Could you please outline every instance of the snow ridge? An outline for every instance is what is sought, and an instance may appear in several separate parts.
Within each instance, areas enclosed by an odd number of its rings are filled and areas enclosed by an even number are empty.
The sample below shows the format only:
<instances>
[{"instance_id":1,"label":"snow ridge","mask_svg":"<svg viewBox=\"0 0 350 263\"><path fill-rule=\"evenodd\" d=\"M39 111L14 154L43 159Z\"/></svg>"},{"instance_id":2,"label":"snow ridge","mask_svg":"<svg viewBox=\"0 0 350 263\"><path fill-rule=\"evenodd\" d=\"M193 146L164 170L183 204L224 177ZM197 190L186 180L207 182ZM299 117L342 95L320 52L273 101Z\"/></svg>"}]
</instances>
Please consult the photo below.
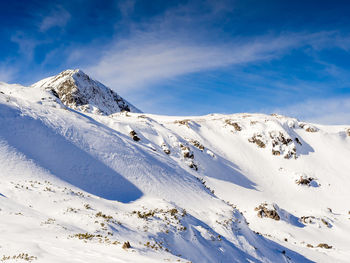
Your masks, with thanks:
<instances>
[{"instance_id":1,"label":"snow ridge","mask_svg":"<svg viewBox=\"0 0 350 263\"><path fill-rule=\"evenodd\" d=\"M350 127L318 125L302 122L294 118L273 114L239 114L178 117L144 114L120 98L107 88L78 70L69 70L28 87L0 83L0 262L93 262L191 262L195 263L232 262L335 262L346 263L350 257L349 163L350 149ZM125 110L127 104L131 113Z\"/></svg>"}]
</instances>

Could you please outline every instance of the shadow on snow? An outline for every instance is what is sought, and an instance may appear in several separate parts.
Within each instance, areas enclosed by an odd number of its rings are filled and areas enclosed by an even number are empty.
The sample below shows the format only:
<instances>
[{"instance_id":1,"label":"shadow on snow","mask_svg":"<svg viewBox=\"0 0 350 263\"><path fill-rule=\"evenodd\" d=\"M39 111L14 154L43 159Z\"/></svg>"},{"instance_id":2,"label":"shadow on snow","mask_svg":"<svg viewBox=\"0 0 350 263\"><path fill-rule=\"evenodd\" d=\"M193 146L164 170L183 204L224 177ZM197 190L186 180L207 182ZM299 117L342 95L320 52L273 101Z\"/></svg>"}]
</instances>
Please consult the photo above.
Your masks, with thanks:
<instances>
[{"instance_id":1,"label":"shadow on snow","mask_svg":"<svg viewBox=\"0 0 350 263\"><path fill-rule=\"evenodd\" d=\"M11 108L4 105L0 105L0 116L2 116L0 130L0 136L7 141L9 145L21 152L28 158L32 159L36 164L46 169L55 176L89 193L106 199L119 201L126 203L136 200L142 196L142 192L133 184L118 173L103 163L64 138L63 136L55 132L39 120L24 116L20 116L20 111Z\"/></svg>"}]
</instances>

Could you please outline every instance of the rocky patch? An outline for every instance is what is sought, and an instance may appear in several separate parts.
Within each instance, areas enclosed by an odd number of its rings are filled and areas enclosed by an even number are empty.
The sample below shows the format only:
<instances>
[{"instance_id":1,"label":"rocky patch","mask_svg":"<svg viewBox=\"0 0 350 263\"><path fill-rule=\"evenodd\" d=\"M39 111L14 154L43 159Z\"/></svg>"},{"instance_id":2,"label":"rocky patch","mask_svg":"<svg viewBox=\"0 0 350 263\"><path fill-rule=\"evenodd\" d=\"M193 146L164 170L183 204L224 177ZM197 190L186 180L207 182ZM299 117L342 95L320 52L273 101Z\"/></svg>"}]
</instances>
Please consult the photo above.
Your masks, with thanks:
<instances>
[{"instance_id":1,"label":"rocky patch","mask_svg":"<svg viewBox=\"0 0 350 263\"><path fill-rule=\"evenodd\" d=\"M166 153L168 156L171 152L170 149L168 147L164 142L163 144L162 142L161 147L165 154Z\"/></svg>"},{"instance_id":2,"label":"rocky patch","mask_svg":"<svg viewBox=\"0 0 350 263\"><path fill-rule=\"evenodd\" d=\"M189 129L189 122L191 122L191 120L189 119L185 119L183 120L177 120L174 122L175 124L184 125L188 127Z\"/></svg>"},{"instance_id":3,"label":"rocky patch","mask_svg":"<svg viewBox=\"0 0 350 263\"><path fill-rule=\"evenodd\" d=\"M188 146L184 146L183 144L180 144L180 147L184 158L187 159L194 159L194 155L193 153Z\"/></svg>"},{"instance_id":4,"label":"rocky patch","mask_svg":"<svg viewBox=\"0 0 350 263\"><path fill-rule=\"evenodd\" d=\"M318 131L319 129L317 127L310 125L312 124L303 123L299 123L299 127L305 130L305 131L313 133Z\"/></svg>"},{"instance_id":5,"label":"rocky patch","mask_svg":"<svg viewBox=\"0 0 350 263\"><path fill-rule=\"evenodd\" d=\"M189 140L189 144L190 143L197 148L202 151L206 148L201 144L201 143L196 140Z\"/></svg>"},{"instance_id":6,"label":"rocky patch","mask_svg":"<svg viewBox=\"0 0 350 263\"><path fill-rule=\"evenodd\" d=\"M333 247L325 243L321 243L316 246L320 248L330 249Z\"/></svg>"},{"instance_id":7,"label":"rocky patch","mask_svg":"<svg viewBox=\"0 0 350 263\"><path fill-rule=\"evenodd\" d=\"M133 130L129 132L130 137L135 141L140 141L140 139L137 135L137 133Z\"/></svg>"},{"instance_id":8,"label":"rocky patch","mask_svg":"<svg viewBox=\"0 0 350 263\"><path fill-rule=\"evenodd\" d=\"M315 178L309 177L305 175L301 175L299 179L295 181L297 183L295 184L302 185L317 187L318 186L317 181L316 183Z\"/></svg>"},{"instance_id":9,"label":"rocky patch","mask_svg":"<svg viewBox=\"0 0 350 263\"><path fill-rule=\"evenodd\" d=\"M296 159L297 158L297 154L295 145L292 139L287 135L286 135L280 131L281 132L276 132L274 131L269 133L270 139L271 137L272 150L272 154L275 155L283 155L285 159L289 159L293 157ZM296 138L299 142L300 142L298 138Z\"/></svg>"},{"instance_id":10,"label":"rocky patch","mask_svg":"<svg viewBox=\"0 0 350 263\"><path fill-rule=\"evenodd\" d=\"M190 168L196 170L196 171L198 170L198 166L194 163L194 155L193 153L188 146L186 146L180 143L180 147L183 157Z\"/></svg>"},{"instance_id":11,"label":"rocky patch","mask_svg":"<svg viewBox=\"0 0 350 263\"><path fill-rule=\"evenodd\" d=\"M248 139L249 142L251 143L255 143L258 147L263 148L267 147L266 146L266 142L263 141L263 136L261 134L257 134Z\"/></svg>"},{"instance_id":12,"label":"rocky patch","mask_svg":"<svg viewBox=\"0 0 350 263\"><path fill-rule=\"evenodd\" d=\"M109 115L118 112L126 111L129 112L141 112L126 101L115 92L102 84L90 78L90 77L80 70L66 70L55 76L39 82L32 85L32 87L37 87L47 89L66 106L75 110L103 115Z\"/></svg>"},{"instance_id":13,"label":"rocky patch","mask_svg":"<svg viewBox=\"0 0 350 263\"><path fill-rule=\"evenodd\" d=\"M261 204L253 210L257 211L257 216L261 218L265 217L273 219L277 221L281 220L280 219L280 217L276 210L274 206L273 206L265 203Z\"/></svg>"},{"instance_id":14,"label":"rocky patch","mask_svg":"<svg viewBox=\"0 0 350 263\"><path fill-rule=\"evenodd\" d=\"M329 220L323 218L312 216L303 216L299 218L301 223L310 225L317 224L319 228L320 227L323 225L331 229L332 225L329 221Z\"/></svg>"},{"instance_id":15,"label":"rocky patch","mask_svg":"<svg viewBox=\"0 0 350 263\"><path fill-rule=\"evenodd\" d=\"M234 127L235 131L241 131L242 129L240 125L236 122L231 121L233 120L226 119L225 122L226 124L231 126Z\"/></svg>"}]
</instances>

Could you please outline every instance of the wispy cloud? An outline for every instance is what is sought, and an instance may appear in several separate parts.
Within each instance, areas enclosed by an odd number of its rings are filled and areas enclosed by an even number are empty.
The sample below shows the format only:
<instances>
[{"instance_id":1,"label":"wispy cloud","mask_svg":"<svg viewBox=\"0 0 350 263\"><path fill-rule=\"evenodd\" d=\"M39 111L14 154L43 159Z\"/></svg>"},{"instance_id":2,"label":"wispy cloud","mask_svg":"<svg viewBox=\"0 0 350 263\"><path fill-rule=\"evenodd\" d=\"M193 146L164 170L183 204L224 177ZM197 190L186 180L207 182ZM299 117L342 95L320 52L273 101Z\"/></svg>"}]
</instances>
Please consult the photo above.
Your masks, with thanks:
<instances>
[{"instance_id":1,"label":"wispy cloud","mask_svg":"<svg viewBox=\"0 0 350 263\"><path fill-rule=\"evenodd\" d=\"M304 120L317 123L328 124L345 124L350 125L350 97L343 98L331 98L325 99L309 100L296 104L283 108L278 108L273 110L273 112L279 113L284 115L297 117Z\"/></svg>"},{"instance_id":2,"label":"wispy cloud","mask_svg":"<svg viewBox=\"0 0 350 263\"><path fill-rule=\"evenodd\" d=\"M134 11L134 1L130 0L119 6L124 18L120 24L116 26L116 37L104 49L101 55L100 49L95 54L96 59L92 65L85 67L86 71L90 73L116 90L123 91L142 89L149 87L155 83L174 78L183 75L211 70L231 66L252 63L266 62L280 58L297 48L306 47L319 50L331 46L345 49L350 38L338 35L336 31L323 31L315 33L303 32L284 32L277 34L267 34L259 36L231 37L227 39L215 39L217 32L212 27L211 22L221 18L225 14L232 12L235 6L231 1L218 1L206 0L198 9L198 3L194 4L189 3L171 8L147 21L134 23L126 18ZM118 28L128 31L127 35L118 34ZM69 59L76 57L82 52L73 52Z\"/></svg>"},{"instance_id":3,"label":"wispy cloud","mask_svg":"<svg viewBox=\"0 0 350 263\"><path fill-rule=\"evenodd\" d=\"M17 72L17 70L8 62L4 62L0 64L0 82L4 82L8 83L13 81L14 77Z\"/></svg>"},{"instance_id":4,"label":"wispy cloud","mask_svg":"<svg viewBox=\"0 0 350 263\"><path fill-rule=\"evenodd\" d=\"M82 17L91 18L92 10L96 10L95 5L87 5L86 12L77 12L70 4L63 7L59 6L36 15L35 32L15 33L11 40L19 45L19 53L14 55L22 57L21 65L23 71L28 70L23 65L30 67L35 62L41 78L45 67L49 68L51 74L66 68L79 67L92 76L131 100L142 96L153 103L155 96L163 97L168 96L166 102L175 101L174 97L185 97L190 91L201 93L196 102L191 101L191 111L196 107L203 109L203 101L215 100L221 102L209 111L239 111L244 105L251 104L254 111L265 105L289 105L303 99L339 94L350 85L349 74L345 54L342 63L331 55L349 52L350 37L340 28L328 27L323 31L313 26L303 27L295 26L275 27L266 27L252 26L251 14L242 13L237 1L227 0L214 0L175 2L146 7L139 0L114 1L108 8L110 12L106 12L106 25L110 25L103 33L98 26L94 31ZM77 30L77 26L82 30L72 37L67 33ZM99 17L105 17L103 12L97 12ZM312 119L316 112L305 117ZM23 63L23 58L32 63ZM140 108L145 99L140 99ZM236 103L244 100L248 103ZM289 111L293 114L291 105Z\"/></svg>"},{"instance_id":5,"label":"wispy cloud","mask_svg":"<svg viewBox=\"0 0 350 263\"><path fill-rule=\"evenodd\" d=\"M34 39L28 36L25 33L21 32L17 32L11 37L11 41L17 44L19 48L19 54L24 58L28 60L31 60L33 57L34 51L36 47L40 44L40 41Z\"/></svg>"},{"instance_id":6,"label":"wispy cloud","mask_svg":"<svg viewBox=\"0 0 350 263\"><path fill-rule=\"evenodd\" d=\"M54 11L51 12L48 16L44 17L39 27L40 31L43 32L44 32L54 27L58 27L62 28L63 27L67 24L71 17L70 13L61 7L56 7Z\"/></svg>"},{"instance_id":7,"label":"wispy cloud","mask_svg":"<svg viewBox=\"0 0 350 263\"><path fill-rule=\"evenodd\" d=\"M87 71L104 81L118 89L134 89L143 88L148 84L186 74L234 65L238 65L247 63L271 60L280 56L291 48L295 48L303 42L306 36L302 35L262 36L257 38L241 39L237 39L225 44L203 44L164 38L155 32L151 33L139 33L130 38L117 41L109 48L95 65L87 68Z\"/></svg>"}]
</instances>

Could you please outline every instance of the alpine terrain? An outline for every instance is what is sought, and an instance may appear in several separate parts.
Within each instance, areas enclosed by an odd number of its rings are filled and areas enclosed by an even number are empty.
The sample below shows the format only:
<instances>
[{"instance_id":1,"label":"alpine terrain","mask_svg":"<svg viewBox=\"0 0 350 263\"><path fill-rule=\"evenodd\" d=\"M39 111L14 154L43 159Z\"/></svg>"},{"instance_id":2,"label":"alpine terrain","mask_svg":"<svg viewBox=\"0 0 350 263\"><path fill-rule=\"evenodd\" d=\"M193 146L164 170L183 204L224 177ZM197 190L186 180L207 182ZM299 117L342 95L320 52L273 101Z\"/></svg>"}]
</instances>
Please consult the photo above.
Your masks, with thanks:
<instances>
[{"instance_id":1,"label":"alpine terrain","mask_svg":"<svg viewBox=\"0 0 350 263\"><path fill-rule=\"evenodd\" d=\"M247 114L192 116L163 116L143 113L115 92L79 70L67 70L55 76L42 80L28 87L15 84L0 83L0 262L153 262L195 262L350 262L350 126L332 126L318 125L279 115Z\"/></svg>"}]
</instances>

